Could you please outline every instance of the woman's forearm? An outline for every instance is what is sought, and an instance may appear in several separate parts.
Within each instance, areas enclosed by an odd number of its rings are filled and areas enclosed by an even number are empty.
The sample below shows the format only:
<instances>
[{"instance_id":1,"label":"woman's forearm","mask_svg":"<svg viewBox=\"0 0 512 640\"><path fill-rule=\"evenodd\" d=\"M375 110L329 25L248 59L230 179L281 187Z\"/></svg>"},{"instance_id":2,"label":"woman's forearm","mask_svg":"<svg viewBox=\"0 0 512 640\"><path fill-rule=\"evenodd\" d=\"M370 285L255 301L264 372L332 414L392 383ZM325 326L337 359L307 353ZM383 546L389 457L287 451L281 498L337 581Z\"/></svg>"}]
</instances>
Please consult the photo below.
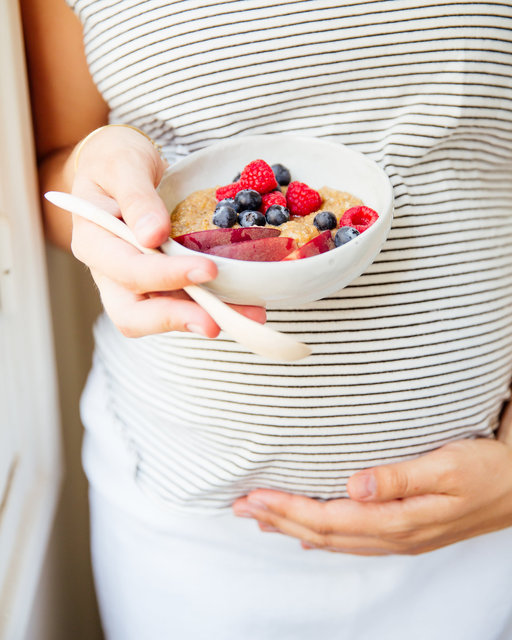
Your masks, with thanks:
<instances>
[{"instance_id":1,"label":"woman's forearm","mask_svg":"<svg viewBox=\"0 0 512 640\"><path fill-rule=\"evenodd\" d=\"M72 187L74 172L73 162L74 152L74 144L50 154L41 161L39 167L39 176L41 195L50 190L70 192ZM43 196L42 201L42 208L45 232L46 238L53 244L70 252L72 225L71 216L50 203Z\"/></svg>"},{"instance_id":2,"label":"woman's forearm","mask_svg":"<svg viewBox=\"0 0 512 640\"><path fill-rule=\"evenodd\" d=\"M39 167L39 176L42 193L51 189L70 191L73 180L74 158L69 161L76 143L90 132L108 121L108 107L95 85L89 71L84 49L81 22L64 0L25 0L19 4L22 14L35 141ZM71 235L71 217L43 200L44 223L48 240L69 251Z\"/></svg>"}]
</instances>

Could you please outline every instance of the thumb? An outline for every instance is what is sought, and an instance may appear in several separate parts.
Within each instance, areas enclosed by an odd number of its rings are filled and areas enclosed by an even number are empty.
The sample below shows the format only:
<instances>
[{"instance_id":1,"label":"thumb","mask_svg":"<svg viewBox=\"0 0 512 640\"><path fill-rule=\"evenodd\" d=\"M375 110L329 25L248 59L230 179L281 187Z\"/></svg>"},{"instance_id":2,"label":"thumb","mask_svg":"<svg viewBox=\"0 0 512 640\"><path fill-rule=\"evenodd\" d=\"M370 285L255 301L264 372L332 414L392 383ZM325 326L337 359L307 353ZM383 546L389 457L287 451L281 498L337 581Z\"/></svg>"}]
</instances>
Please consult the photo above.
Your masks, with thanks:
<instances>
[{"instance_id":1,"label":"thumb","mask_svg":"<svg viewBox=\"0 0 512 640\"><path fill-rule=\"evenodd\" d=\"M157 193L155 188L162 177L166 164L149 140L144 136L128 127L114 127L101 128L82 148L73 189L79 191L95 189L115 200L125 221L132 230L140 244L151 248L159 246L168 238L170 231L170 218L165 205Z\"/></svg>"},{"instance_id":2,"label":"thumb","mask_svg":"<svg viewBox=\"0 0 512 640\"><path fill-rule=\"evenodd\" d=\"M387 501L415 496L430 494L439 492L440 479L447 475L446 456L440 454L438 450L421 456L412 460L377 467L358 472L349 478L347 488L350 498L360 501Z\"/></svg>"},{"instance_id":3,"label":"thumb","mask_svg":"<svg viewBox=\"0 0 512 640\"><path fill-rule=\"evenodd\" d=\"M171 231L170 216L164 203L155 190L156 179L152 174L151 168L123 162L123 169L122 176L110 184L110 192L117 202L124 220L132 230L141 245L153 248L157 247L167 240Z\"/></svg>"}]
</instances>

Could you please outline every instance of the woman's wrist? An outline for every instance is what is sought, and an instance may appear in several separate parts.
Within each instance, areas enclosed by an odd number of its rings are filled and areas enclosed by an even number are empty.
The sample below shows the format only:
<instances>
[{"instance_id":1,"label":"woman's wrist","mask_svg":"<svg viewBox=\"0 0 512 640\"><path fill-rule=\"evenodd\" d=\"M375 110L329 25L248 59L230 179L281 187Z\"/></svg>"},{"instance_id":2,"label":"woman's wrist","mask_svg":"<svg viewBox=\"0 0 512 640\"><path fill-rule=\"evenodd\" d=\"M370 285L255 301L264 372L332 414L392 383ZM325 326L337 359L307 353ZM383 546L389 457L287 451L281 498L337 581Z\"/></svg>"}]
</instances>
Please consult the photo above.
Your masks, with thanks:
<instances>
[{"instance_id":1,"label":"woman's wrist","mask_svg":"<svg viewBox=\"0 0 512 640\"><path fill-rule=\"evenodd\" d=\"M82 152L88 143L100 133L114 127L122 127L126 129L130 129L148 140L160 156L161 152L161 146L153 140L150 136L140 129L132 125L119 123L121 124L110 124L104 125L92 131L79 142L78 143L73 150L72 155L72 161L75 174L78 169L80 159Z\"/></svg>"}]
</instances>

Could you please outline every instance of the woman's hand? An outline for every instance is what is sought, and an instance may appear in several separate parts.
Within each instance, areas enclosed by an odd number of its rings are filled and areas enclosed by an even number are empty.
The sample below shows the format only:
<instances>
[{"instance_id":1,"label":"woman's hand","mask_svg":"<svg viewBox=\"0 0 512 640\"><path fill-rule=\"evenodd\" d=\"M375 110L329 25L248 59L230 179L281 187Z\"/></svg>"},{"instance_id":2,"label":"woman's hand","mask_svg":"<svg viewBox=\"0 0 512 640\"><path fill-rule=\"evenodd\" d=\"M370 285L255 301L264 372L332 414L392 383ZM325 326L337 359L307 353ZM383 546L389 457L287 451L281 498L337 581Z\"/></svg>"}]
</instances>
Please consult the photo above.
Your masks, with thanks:
<instances>
[{"instance_id":1,"label":"woman's hand","mask_svg":"<svg viewBox=\"0 0 512 640\"><path fill-rule=\"evenodd\" d=\"M170 257L163 255L144 255L130 245L94 224L74 215L71 249L74 255L89 267L100 292L104 308L115 324L124 335L131 337L176 330L189 331L214 338L219 332L219 328L212 318L182 291L183 286L206 282L214 278L217 272L215 264L205 257ZM123 218L143 246L156 248L168 238L170 231L169 215L155 188L162 176L166 165L149 140L135 130L125 127L108 127L96 133L85 143L79 154L72 192ZM264 310L254 307L239 307L238 310L258 321L264 321ZM69 163L76 160L76 152L70 156Z\"/></svg>"},{"instance_id":2,"label":"woman's hand","mask_svg":"<svg viewBox=\"0 0 512 640\"><path fill-rule=\"evenodd\" d=\"M512 448L503 442L487 439L456 441L413 460L377 467L356 473L348 480L349 499L338 499L325 502L271 490L257 490L234 502L235 515L255 518L263 531L276 531L300 539L305 549L315 548L361 555L418 554L481 534L512 526Z\"/></svg>"},{"instance_id":3,"label":"woman's hand","mask_svg":"<svg viewBox=\"0 0 512 640\"><path fill-rule=\"evenodd\" d=\"M149 140L133 129L117 126L98 129L108 121L109 108L92 80L85 54L80 20L63 0L26 0L21 4L27 53L41 191L66 191L89 200L123 218L142 245L153 249L167 239L170 229L169 216L155 189L165 169L165 164ZM138 336L175 330L191 331L213 338L220 329L210 316L183 292L183 286L208 281L216 277L216 265L204 256L181 258L162 255L143 255L130 245L88 221L70 216L43 199L42 208L46 238L55 245L70 250L89 267L100 292L105 309L119 329L127 336ZM257 307L240 307L239 311L258 321L264 321L265 311ZM77 157L77 142L94 129L94 134L86 140Z\"/></svg>"}]
</instances>

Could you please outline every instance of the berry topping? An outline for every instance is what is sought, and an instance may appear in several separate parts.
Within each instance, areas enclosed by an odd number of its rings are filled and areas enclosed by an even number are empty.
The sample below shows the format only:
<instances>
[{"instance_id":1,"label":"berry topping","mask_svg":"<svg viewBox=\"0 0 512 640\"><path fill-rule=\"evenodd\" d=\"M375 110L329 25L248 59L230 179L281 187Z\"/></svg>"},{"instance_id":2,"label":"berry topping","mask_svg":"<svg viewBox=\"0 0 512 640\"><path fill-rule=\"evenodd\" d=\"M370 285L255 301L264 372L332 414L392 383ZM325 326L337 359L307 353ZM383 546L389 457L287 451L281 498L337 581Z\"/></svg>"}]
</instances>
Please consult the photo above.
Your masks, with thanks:
<instances>
[{"instance_id":1,"label":"berry topping","mask_svg":"<svg viewBox=\"0 0 512 640\"><path fill-rule=\"evenodd\" d=\"M262 202L262 198L260 194L256 191L252 189L243 189L237 193L234 199L234 204L237 211L240 212L247 210L251 210L254 211L260 209Z\"/></svg>"},{"instance_id":2,"label":"berry topping","mask_svg":"<svg viewBox=\"0 0 512 640\"><path fill-rule=\"evenodd\" d=\"M275 205L280 205L286 208L286 198L280 191L274 191L269 193L262 196L262 205L261 210L265 213L270 206Z\"/></svg>"},{"instance_id":3,"label":"berry topping","mask_svg":"<svg viewBox=\"0 0 512 640\"><path fill-rule=\"evenodd\" d=\"M245 210L239 214L238 219L240 226L244 227L255 226L265 226L266 222L266 218L261 212L257 211Z\"/></svg>"},{"instance_id":4,"label":"berry topping","mask_svg":"<svg viewBox=\"0 0 512 640\"><path fill-rule=\"evenodd\" d=\"M286 167L281 164L275 164L271 167L278 184L283 185L287 185L290 183L291 179L290 171Z\"/></svg>"},{"instance_id":5,"label":"berry topping","mask_svg":"<svg viewBox=\"0 0 512 640\"><path fill-rule=\"evenodd\" d=\"M237 221L238 216L236 210L231 206L225 204L221 206L217 206L212 220L215 225L222 228L228 228L233 226Z\"/></svg>"},{"instance_id":6,"label":"berry topping","mask_svg":"<svg viewBox=\"0 0 512 640\"><path fill-rule=\"evenodd\" d=\"M290 183L286 194L287 206L291 214L297 216L304 216L317 210L321 206L322 200L319 193L304 183L295 181Z\"/></svg>"},{"instance_id":7,"label":"berry topping","mask_svg":"<svg viewBox=\"0 0 512 640\"><path fill-rule=\"evenodd\" d=\"M340 226L350 226L355 228L361 233L371 226L379 217L376 211L363 205L349 208L343 215L340 220Z\"/></svg>"},{"instance_id":8,"label":"berry topping","mask_svg":"<svg viewBox=\"0 0 512 640\"><path fill-rule=\"evenodd\" d=\"M348 226L344 226L338 229L334 237L334 243L336 247L338 247L346 243L360 235L360 232L356 229L352 227Z\"/></svg>"},{"instance_id":9,"label":"berry topping","mask_svg":"<svg viewBox=\"0 0 512 640\"><path fill-rule=\"evenodd\" d=\"M337 218L332 212L328 211L322 211L315 216L313 223L319 231L332 230L337 226Z\"/></svg>"},{"instance_id":10,"label":"berry topping","mask_svg":"<svg viewBox=\"0 0 512 640\"><path fill-rule=\"evenodd\" d=\"M216 197L218 201L228 198L234 198L236 194L241 188L238 182L234 182L225 186L217 188L216 193Z\"/></svg>"},{"instance_id":11,"label":"berry topping","mask_svg":"<svg viewBox=\"0 0 512 640\"><path fill-rule=\"evenodd\" d=\"M278 226L288 221L290 217L290 213L288 209L281 205L271 205L266 211L265 215L267 223L274 226Z\"/></svg>"},{"instance_id":12,"label":"berry topping","mask_svg":"<svg viewBox=\"0 0 512 640\"><path fill-rule=\"evenodd\" d=\"M277 182L271 167L264 161L259 159L258 159L249 163L242 171L239 183L242 189L253 189L257 191L261 194L267 193L276 188Z\"/></svg>"},{"instance_id":13,"label":"berry topping","mask_svg":"<svg viewBox=\"0 0 512 640\"><path fill-rule=\"evenodd\" d=\"M225 199L218 201L215 207L215 211L216 211L221 207L226 205L235 208L235 203L234 198L225 198Z\"/></svg>"}]
</instances>

